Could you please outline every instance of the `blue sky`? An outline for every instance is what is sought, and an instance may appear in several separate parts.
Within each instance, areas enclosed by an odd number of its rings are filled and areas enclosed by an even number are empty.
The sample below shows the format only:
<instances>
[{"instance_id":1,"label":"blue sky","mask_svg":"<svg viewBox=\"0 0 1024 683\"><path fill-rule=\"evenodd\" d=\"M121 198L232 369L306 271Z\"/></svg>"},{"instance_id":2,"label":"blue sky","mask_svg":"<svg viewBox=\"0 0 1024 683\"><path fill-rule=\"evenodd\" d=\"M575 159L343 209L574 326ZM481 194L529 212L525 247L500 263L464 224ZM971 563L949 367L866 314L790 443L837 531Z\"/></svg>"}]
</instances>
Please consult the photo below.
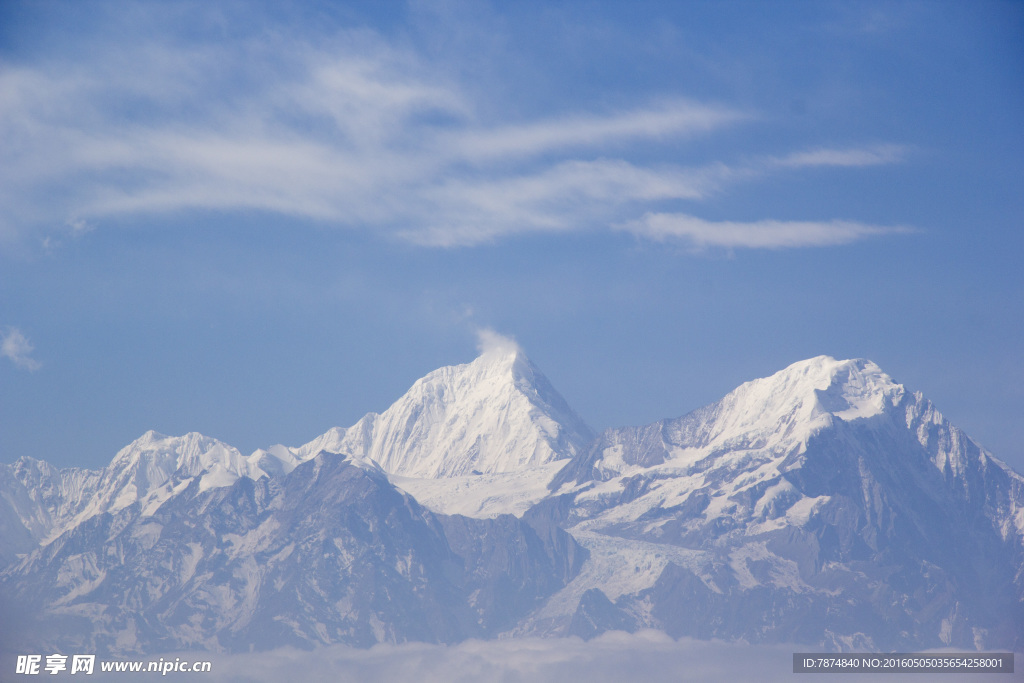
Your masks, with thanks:
<instances>
[{"instance_id":1,"label":"blue sky","mask_svg":"<svg viewBox=\"0 0 1024 683\"><path fill-rule=\"evenodd\" d=\"M478 329L489 328L515 338L594 429L676 417L722 396L738 384L814 355L871 358L898 381L922 393L996 455L1024 471L1024 38L1024 5L1008 2L739 2L363 3L21 2L8 0L0 15L0 460L29 455L63 465L99 467L147 428L174 435L197 430L248 451L276 443L295 445L389 405L417 378L437 367L473 359Z\"/></svg>"}]
</instances>

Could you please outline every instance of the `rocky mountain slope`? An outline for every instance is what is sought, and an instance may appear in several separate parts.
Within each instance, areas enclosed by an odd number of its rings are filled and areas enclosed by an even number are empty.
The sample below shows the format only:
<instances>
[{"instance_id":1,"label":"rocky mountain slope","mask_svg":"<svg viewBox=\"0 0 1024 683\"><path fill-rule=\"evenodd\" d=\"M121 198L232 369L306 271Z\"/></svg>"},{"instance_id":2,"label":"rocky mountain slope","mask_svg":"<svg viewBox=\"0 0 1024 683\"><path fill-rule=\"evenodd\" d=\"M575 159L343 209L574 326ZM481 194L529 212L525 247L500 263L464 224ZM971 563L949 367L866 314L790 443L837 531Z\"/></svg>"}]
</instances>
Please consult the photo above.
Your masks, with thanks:
<instances>
[{"instance_id":1,"label":"rocky mountain slope","mask_svg":"<svg viewBox=\"0 0 1024 683\"><path fill-rule=\"evenodd\" d=\"M790 642L831 649L1016 648L1024 643L1024 478L984 451L921 396L896 383L870 361L816 357L741 386L721 400L677 419L593 434L521 351L511 343L496 345L471 363L439 369L420 380L384 413L368 415L348 430L335 428L300 448L276 446L247 455L198 433L172 438L149 432L121 451L104 470L58 469L26 457L0 470L0 597L7 609L40 616L24 634L55 647L150 653L186 648L236 649L406 641L452 642L471 637L573 634L589 637L607 630L662 629L670 634L751 642Z\"/></svg>"},{"instance_id":2,"label":"rocky mountain slope","mask_svg":"<svg viewBox=\"0 0 1024 683\"><path fill-rule=\"evenodd\" d=\"M556 477L550 487L568 501L559 512L560 523L592 551L591 565L577 581L535 616L528 630L569 630L580 608L594 613L587 628L654 625L674 635L817 643L830 648L1008 647L1020 641L1024 616L1021 568L1024 564L1024 479L991 456L947 420L927 400L895 383L873 363L820 357L797 363L771 377L746 383L720 401L681 418L641 427L609 430ZM643 566L651 560L644 572L625 573L622 564ZM596 587L605 594L573 605Z\"/></svg>"},{"instance_id":3,"label":"rocky mountain slope","mask_svg":"<svg viewBox=\"0 0 1024 683\"><path fill-rule=\"evenodd\" d=\"M188 649L247 650L344 642L366 647L380 641L448 642L491 636L511 627L531 609L574 577L587 554L563 531L540 526L540 534L528 523L510 515L483 520L435 515L389 484L381 470L357 466L342 456L324 452L300 464L286 477L237 478L231 485L205 489L199 477L155 510L136 504L96 514L24 558L5 577L5 585L19 588L7 598L19 613L45 615L26 628L26 645L44 643L63 651L164 652Z\"/></svg>"}]
</instances>

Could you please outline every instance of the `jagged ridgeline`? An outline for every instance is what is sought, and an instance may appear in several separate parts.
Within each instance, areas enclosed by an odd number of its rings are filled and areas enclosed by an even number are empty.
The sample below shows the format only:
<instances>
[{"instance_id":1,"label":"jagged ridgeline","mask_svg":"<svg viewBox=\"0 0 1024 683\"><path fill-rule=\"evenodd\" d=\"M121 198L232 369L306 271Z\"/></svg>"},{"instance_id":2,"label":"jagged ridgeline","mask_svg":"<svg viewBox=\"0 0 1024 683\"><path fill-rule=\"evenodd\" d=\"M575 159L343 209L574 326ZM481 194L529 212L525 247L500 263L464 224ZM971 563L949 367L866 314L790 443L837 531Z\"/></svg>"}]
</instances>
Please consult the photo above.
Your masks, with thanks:
<instances>
[{"instance_id":1,"label":"jagged ridgeline","mask_svg":"<svg viewBox=\"0 0 1024 683\"><path fill-rule=\"evenodd\" d=\"M0 468L0 609L18 619L7 649L148 653L200 648L225 651L413 641L453 643L468 638L572 634L587 638L609 630L661 629L673 636L800 644L829 650L1020 649L1024 637L1024 478L978 446L920 395L897 384L870 361L816 357L739 387L721 400L677 419L594 434L518 347L500 343L470 363L432 371L382 414L370 413L349 429L334 428L302 447L275 446L247 455L199 433L170 438L150 431L118 453L104 470L60 469L27 457Z\"/></svg>"}]
</instances>

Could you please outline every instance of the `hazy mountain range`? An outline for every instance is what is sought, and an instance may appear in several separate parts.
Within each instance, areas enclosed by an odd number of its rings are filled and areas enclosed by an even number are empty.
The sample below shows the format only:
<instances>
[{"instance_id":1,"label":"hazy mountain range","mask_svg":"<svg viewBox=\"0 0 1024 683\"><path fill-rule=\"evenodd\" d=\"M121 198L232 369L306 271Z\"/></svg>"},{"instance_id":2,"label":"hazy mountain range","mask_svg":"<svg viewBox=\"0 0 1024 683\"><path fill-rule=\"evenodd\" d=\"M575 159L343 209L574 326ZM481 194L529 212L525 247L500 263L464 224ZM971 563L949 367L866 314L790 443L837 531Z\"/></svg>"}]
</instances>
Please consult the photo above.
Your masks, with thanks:
<instances>
[{"instance_id":1,"label":"hazy mountain range","mask_svg":"<svg viewBox=\"0 0 1024 683\"><path fill-rule=\"evenodd\" d=\"M1024 479L948 422L928 400L896 383L869 361L816 357L740 386L721 400L679 418L594 434L518 347L501 341L472 362L430 372L382 414L370 413L348 429L334 428L301 447L274 446L246 456L227 444L198 434L170 437L148 432L120 451L103 470L61 469L27 457L0 467L0 601L25 626L9 636L36 650L148 653L201 649L243 652L284 646L419 641L451 643L470 638L573 634L587 638L609 630L661 629L670 634L748 642L789 642L829 649L881 651L931 648L1014 649L1024 644Z\"/></svg>"}]
</instances>

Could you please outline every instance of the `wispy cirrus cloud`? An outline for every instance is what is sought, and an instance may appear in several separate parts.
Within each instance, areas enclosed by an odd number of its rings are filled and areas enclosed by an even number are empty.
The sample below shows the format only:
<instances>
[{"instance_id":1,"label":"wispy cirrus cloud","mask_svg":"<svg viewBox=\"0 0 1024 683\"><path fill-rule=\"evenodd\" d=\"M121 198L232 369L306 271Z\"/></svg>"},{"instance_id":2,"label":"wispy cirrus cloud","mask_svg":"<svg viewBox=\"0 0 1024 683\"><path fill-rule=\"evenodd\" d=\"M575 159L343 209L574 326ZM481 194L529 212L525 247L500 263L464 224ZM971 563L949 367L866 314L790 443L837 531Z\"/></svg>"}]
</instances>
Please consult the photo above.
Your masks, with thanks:
<instances>
[{"instance_id":1,"label":"wispy cirrus cloud","mask_svg":"<svg viewBox=\"0 0 1024 683\"><path fill-rule=\"evenodd\" d=\"M735 110L725 107L678 100L644 108L604 115L571 115L559 120L534 122L526 125L505 126L483 131L471 131L454 136L450 141L453 150L467 159L517 158L577 147L584 148L636 140L680 137L710 132L718 128L739 122L750 117Z\"/></svg>"},{"instance_id":2,"label":"wispy cirrus cloud","mask_svg":"<svg viewBox=\"0 0 1024 683\"><path fill-rule=\"evenodd\" d=\"M398 47L369 31L350 31L320 45L282 34L264 41L239 41L226 46L173 37L161 43L127 43L77 64L68 61L0 69L0 137L14 142L0 150L0 238L40 232L48 246L63 243L52 235L55 226L102 226L107 219L198 209L224 212L258 210L360 230L434 247L471 246L522 233L604 229L622 223L639 224L680 202L696 203L736 184L790 169L820 166L856 167L899 162L903 149L896 146L809 150L747 164L717 161L687 164L669 155L650 155L650 148L717 134L755 119L750 113L716 103L662 97L621 109L561 113L514 122L480 115L480 96L413 50ZM860 236L886 232L863 229Z\"/></svg>"},{"instance_id":3,"label":"wispy cirrus cloud","mask_svg":"<svg viewBox=\"0 0 1024 683\"><path fill-rule=\"evenodd\" d=\"M710 248L742 249L778 249L835 246L847 244L872 236L910 232L909 228L878 226L843 220L820 221L794 221L764 220L748 222L722 221L710 221L680 213L647 213L640 219L623 224L620 228L640 237L659 242L678 242L698 250Z\"/></svg>"},{"instance_id":4,"label":"wispy cirrus cloud","mask_svg":"<svg viewBox=\"0 0 1024 683\"><path fill-rule=\"evenodd\" d=\"M0 330L0 355L11 361L16 366L31 372L37 370L41 367L41 363L31 357L35 348L21 330L15 327L10 327L4 330Z\"/></svg>"},{"instance_id":5,"label":"wispy cirrus cloud","mask_svg":"<svg viewBox=\"0 0 1024 683\"><path fill-rule=\"evenodd\" d=\"M784 157L770 159L769 165L774 166L795 168L828 166L847 167L860 167L891 164L903 161L907 151L905 146L888 144L890 145L875 145L858 148L835 149L831 148L819 148L793 153Z\"/></svg>"},{"instance_id":6,"label":"wispy cirrus cloud","mask_svg":"<svg viewBox=\"0 0 1024 683\"><path fill-rule=\"evenodd\" d=\"M425 190L422 200L433 208L424 213L431 218L423 225L398 232L404 239L424 245L449 247L489 242L506 235L528 232L563 232L603 224L642 205L664 200L698 200L718 190L732 173L726 168L685 169L675 166L641 167L622 160L603 159L594 161L566 161L528 174L490 178L457 178Z\"/></svg>"}]
</instances>

